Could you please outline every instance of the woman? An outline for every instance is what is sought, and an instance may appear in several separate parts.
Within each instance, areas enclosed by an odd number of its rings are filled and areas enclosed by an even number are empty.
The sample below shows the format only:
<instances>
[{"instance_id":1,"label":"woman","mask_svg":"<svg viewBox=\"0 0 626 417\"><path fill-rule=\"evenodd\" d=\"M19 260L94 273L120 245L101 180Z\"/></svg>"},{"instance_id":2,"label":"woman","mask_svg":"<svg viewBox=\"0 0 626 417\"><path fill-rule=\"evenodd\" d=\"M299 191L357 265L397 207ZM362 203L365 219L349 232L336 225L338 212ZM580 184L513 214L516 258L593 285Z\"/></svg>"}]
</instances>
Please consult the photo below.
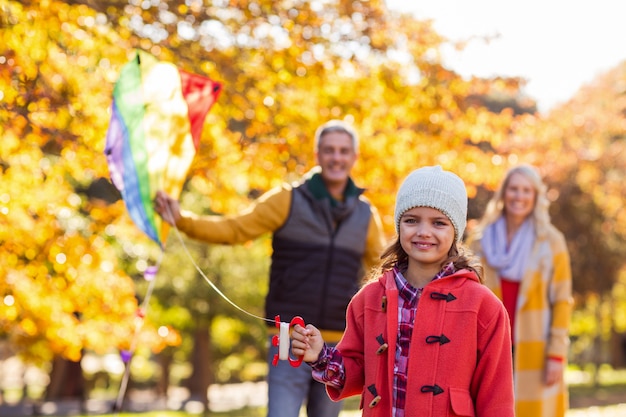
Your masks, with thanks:
<instances>
[{"instance_id":1,"label":"woman","mask_svg":"<svg viewBox=\"0 0 626 417\"><path fill-rule=\"evenodd\" d=\"M510 329L506 312L502 304L492 292L480 283L480 262L465 251L460 242L466 226L467 196L464 182L457 176L436 166L417 169L406 178L397 194L395 216L397 239L383 254L380 270L354 297L348 306L346 331L336 348L326 345L320 331L311 324L294 326L292 352L311 365L313 378L325 384L329 396L334 400L361 394L363 417L444 417L449 416L514 417L513 384Z\"/></svg>"},{"instance_id":2,"label":"woman","mask_svg":"<svg viewBox=\"0 0 626 417\"><path fill-rule=\"evenodd\" d=\"M470 239L469 246L481 258L484 269L484 282L503 301L511 322L515 378L516 416L540 417L564 416L568 407L567 389L564 378L569 342L568 336L572 306L572 283L569 255L563 235L551 223L548 212L549 202L546 196L546 188L535 168L527 165L522 165L509 170L502 184L488 204L486 211Z\"/></svg>"}]
</instances>

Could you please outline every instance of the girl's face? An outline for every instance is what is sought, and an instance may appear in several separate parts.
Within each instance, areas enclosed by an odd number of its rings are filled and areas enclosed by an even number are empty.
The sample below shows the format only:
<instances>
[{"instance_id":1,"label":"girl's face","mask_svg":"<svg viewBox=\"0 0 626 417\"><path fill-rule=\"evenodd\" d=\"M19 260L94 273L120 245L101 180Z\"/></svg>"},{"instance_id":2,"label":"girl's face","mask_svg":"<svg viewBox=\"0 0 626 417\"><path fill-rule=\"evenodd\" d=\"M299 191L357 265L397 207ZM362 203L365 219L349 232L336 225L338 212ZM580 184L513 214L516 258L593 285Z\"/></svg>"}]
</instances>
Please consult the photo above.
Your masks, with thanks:
<instances>
[{"instance_id":1,"label":"girl's face","mask_svg":"<svg viewBox=\"0 0 626 417\"><path fill-rule=\"evenodd\" d=\"M523 221L532 213L535 205L536 195L536 191L531 181L520 173L513 173L510 177L504 191L503 196L504 208L507 218Z\"/></svg>"},{"instance_id":2,"label":"girl's face","mask_svg":"<svg viewBox=\"0 0 626 417\"><path fill-rule=\"evenodd\" d=\"M401 246L408 256L410 269L412 264L424 269L433 269L433 275L439 271L442 263L448 256L449 251L454 243L455 233L453 225L449 218L439 210L427 207L416 207L405 212L400 219L399 232Z\"/></svg>"}]
</instances>

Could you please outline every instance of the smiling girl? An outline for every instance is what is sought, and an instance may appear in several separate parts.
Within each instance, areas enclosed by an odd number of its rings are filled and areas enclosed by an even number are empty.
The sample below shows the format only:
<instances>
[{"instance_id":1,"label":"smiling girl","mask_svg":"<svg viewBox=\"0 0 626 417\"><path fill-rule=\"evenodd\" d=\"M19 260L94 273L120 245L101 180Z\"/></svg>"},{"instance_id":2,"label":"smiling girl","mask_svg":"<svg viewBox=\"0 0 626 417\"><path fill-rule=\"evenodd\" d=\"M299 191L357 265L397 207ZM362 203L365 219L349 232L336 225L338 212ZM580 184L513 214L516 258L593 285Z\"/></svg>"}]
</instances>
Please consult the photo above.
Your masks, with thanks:
<instances>
[{"instance_id":1,"label":"smiling girl","mask_svg":"<svg viewBox=\"0 0 626 417\"><path fill-rule=\"evenodd\" d=\"M353 395L361 395L362 416L407 417L450 416L513 417L513 392L510 330L507 314L502 304L491 291L480 283L480 265L472 259L460 244L466 226L467 196L464 182L457 176L436 166L415 170L405 179L398 192L395 210L396 240L383 254L379 272L352 299L347 312L347 326L342 339L335 348L327 346L315 326L308 324L306 328L296 325L292 334L292 352L311 365L314 379L326 384L327 393L334 401Z\"/></svg>"}]
</instances>

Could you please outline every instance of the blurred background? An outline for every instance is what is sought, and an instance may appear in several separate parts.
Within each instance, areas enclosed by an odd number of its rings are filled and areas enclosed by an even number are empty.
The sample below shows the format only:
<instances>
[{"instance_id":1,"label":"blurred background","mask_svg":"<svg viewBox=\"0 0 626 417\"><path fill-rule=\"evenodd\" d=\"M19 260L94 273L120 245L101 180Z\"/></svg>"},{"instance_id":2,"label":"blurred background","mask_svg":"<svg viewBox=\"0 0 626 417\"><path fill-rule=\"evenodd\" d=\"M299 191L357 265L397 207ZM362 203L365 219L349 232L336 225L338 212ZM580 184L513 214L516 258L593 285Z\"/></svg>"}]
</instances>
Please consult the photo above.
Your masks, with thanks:
<instances>
[{"instance_id":1,"label":"blurred background","mask_svg":"<svg viewBox=\"0 0 626 417\"><path fill-rule=\"evenodd\" d=\"M99 400L112 403L119 391L125 365L119 353L133 349L128 394L147 396L149 404L175 409L192 402L207 411L222 395L206 395L229 385L261 383L266 375L266 323L241 313L216 293L194 267L191 258L231 300L253 314L262 315L270 252L269 237L235 247L199 244L171 233L163 251L133 225L117 190L111 185L104 149L114 85L121 70L138 48L191 73L201 74L223 84L222 94L207 116L201 142L183 189L181 205L198 213L230 213L242 209L263 192L285 181L296 181L314 165L313 134L318 125L333 117L353 122L361 137L360 157L353 175L380 212L389 238L393 237L393 205L397 184L417 166L439 164L463 177L469 187L471 223L478 218L507 168L523 162L537 166L550 188L552 222L565 233L572 260L575 300L568 374L573 402L625 402L626 382L626 153L626 53L610 2L600 1L575 19L580 32L590 35L573 45L586 45L596 24L603 36L586 49L554 40L569 14L562 8L547 15L532 2L517 9L492 9L484 2L462 2L464 9L430 10L404 7L406 2L371 0L188 0L0 1L0 405ZM506 47L511 55L484 52L496 62L480 70L470 64L472 51L496 48L509 37L507 18L530 11L523 20L528 42ZM142 272L162 258L147 312L136 335L138 312L149 288ZM443 23L456 16L457 27L481 17L485 23L472 33L450 32ZM577 61L598 64L580 72ZM607 61L594 51L610 51ZM520 62L534 62L532 72Z\"/></svg>"}]
</instances>

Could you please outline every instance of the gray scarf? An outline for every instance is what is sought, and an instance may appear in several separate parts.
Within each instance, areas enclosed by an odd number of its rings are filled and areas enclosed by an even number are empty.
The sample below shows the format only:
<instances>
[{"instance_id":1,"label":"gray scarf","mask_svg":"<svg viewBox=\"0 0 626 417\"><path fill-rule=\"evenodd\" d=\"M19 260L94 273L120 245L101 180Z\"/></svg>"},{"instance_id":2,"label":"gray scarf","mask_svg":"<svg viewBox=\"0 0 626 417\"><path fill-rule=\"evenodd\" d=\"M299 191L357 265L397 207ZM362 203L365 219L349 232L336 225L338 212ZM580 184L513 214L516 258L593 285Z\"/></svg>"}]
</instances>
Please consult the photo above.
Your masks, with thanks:
<instances>
[{"instance_id":1,"label":"gray scarf","mask_svg":"<svg viewBox=\"0 0 626 417\"><path fill-rule=\"evenodd\" d=\"M521 281L535 238L534 224L531 218L526 219L513 237L511 243L507 248L506 231L506 222L503 216L500 216L497 221L486 227L482 240L482 245L487 262L489 265L498 270L499 276L517 282Z\"/></svg>"}]
</instances>

